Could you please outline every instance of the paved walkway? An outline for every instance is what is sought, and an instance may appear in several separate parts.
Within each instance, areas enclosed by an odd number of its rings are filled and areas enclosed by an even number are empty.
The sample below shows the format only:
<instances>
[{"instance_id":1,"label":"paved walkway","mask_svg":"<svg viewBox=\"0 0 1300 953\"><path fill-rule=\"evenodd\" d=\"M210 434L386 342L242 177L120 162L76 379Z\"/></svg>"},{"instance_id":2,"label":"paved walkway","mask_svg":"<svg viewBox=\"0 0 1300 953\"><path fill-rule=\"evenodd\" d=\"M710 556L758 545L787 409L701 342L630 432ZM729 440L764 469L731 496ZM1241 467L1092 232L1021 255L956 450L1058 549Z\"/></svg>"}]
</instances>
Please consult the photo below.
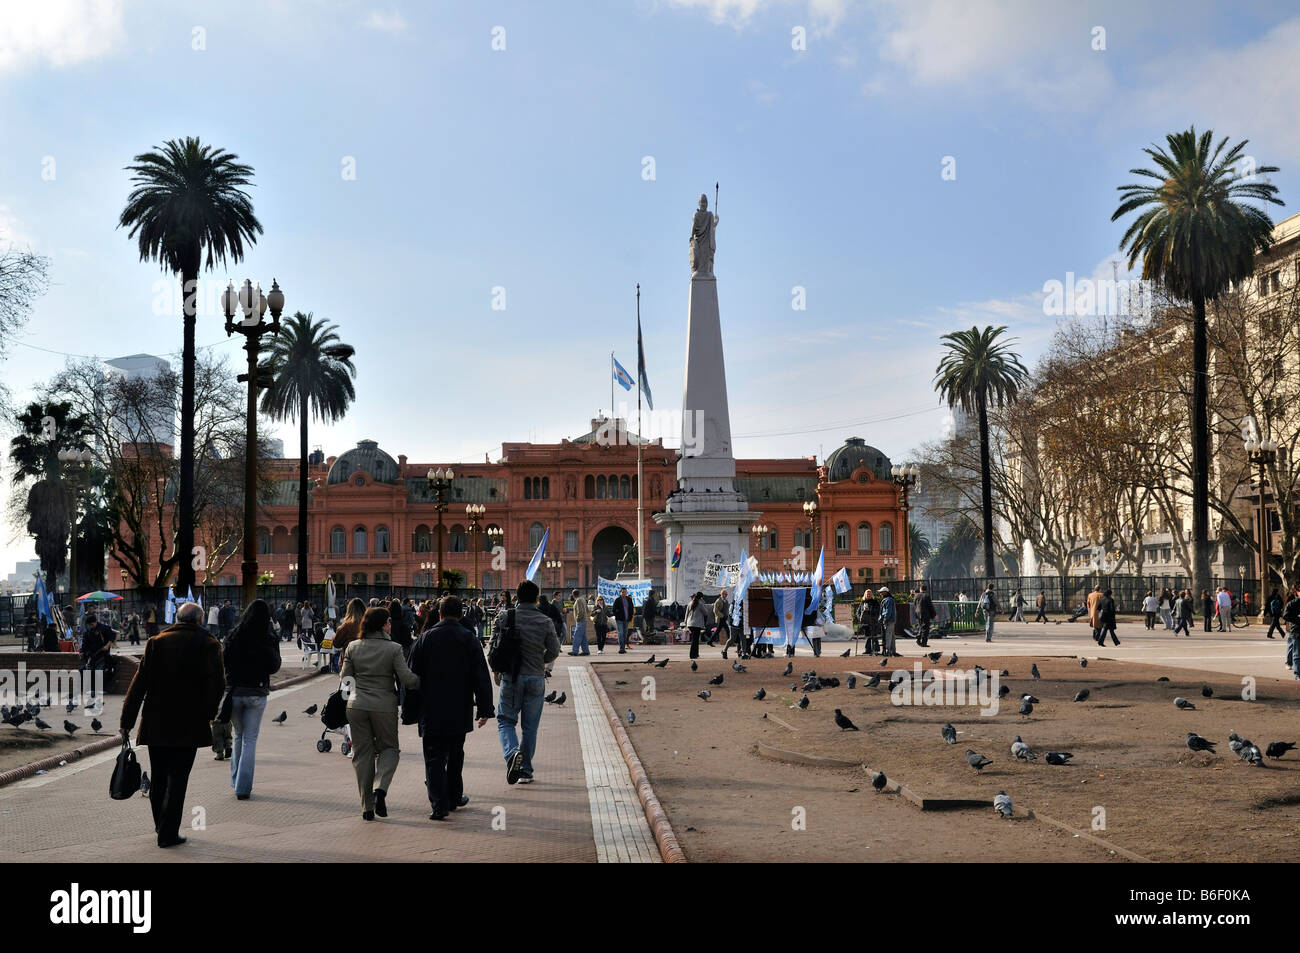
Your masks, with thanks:
<instances>
[{"instance_id":1,"label":"paved walkway","mask_svg":"<svg viewBox=\"0 0 1300 953\"><path fill-rule=\"evenodd\" d=\"M234 798L227 762L215 762L208 749L199 750L187 795L189 844L166 851L157 849L147 800L111 801L106 791L116 751L107 752L0 789L0 861L182 862L479 861L657 861L659 856L585 664L557 664L549 686L566 692L571 700L565 707L546 706L539 735L535 784L508 786L494 721L467 738L465 784L471 802L443 823L429 821L419 738L415 726L401 728L402 760L388 798L389 818L363 822L352 763L340 753L341 736L331 733L333 751L318 754L319 717L301 713L309 704L322 704L334 682L324 678L273 693L261 731L253 798L242 803ZM283 710L290 714L284 726L269 721Z\"/></svg>"}]
</instances>

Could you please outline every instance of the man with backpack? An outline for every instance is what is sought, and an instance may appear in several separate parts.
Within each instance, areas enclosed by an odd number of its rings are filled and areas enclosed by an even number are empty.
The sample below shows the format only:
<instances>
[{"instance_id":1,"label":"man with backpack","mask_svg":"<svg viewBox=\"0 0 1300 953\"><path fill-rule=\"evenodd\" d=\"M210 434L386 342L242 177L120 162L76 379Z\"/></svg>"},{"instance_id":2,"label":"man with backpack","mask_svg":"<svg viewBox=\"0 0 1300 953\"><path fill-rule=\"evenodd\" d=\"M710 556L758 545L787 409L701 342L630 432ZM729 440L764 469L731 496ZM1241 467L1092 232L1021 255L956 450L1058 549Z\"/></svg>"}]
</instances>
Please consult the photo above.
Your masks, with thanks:
<instances>
[{"instance_id":1,"label":"man with backpack","mask_svg":"<svg viewBox=\"0 0 1300 953\"><path fill-rule=\"evenodd\" d=\"M986 642L993 642L994 627L998 610L998 604L994 594L993 584L989 583L981 597L978 606L979 610L984 613L986 624Z\"/></svg>"},{"instance_id":2,"label":"man with backpack","mask_svg":"<svg viewBox=\"0 0 1300 953\"><path fill-rule=\"evenodd\" d=\"M1285 638L1286 633L1281 623L1282 614L1284 609L1283 601L1275 586L1266 602L1265 609L1272 622L1267 631L1266 637L1270 639L1274 638L1273 632L1275 628L1281 636Z\"/></svg>"},{"instance_id":3,"label":"man with backpack","mask_svg":"<svg viewBox=\"0 0 1300 953\"><path fill-rule=\"evenodd\" d=\"M499 737L507 767L507 784L530 783L533 779L533 755L535 751L537 732L544 703L546 669L560 654L560 645L553 619L538 608L539 588L532 580L525 580L517 587L517 607L498 614L494 622L492 639L488 653L488 663L500 691L496 708Z\"/></svg>"}]
</instances>

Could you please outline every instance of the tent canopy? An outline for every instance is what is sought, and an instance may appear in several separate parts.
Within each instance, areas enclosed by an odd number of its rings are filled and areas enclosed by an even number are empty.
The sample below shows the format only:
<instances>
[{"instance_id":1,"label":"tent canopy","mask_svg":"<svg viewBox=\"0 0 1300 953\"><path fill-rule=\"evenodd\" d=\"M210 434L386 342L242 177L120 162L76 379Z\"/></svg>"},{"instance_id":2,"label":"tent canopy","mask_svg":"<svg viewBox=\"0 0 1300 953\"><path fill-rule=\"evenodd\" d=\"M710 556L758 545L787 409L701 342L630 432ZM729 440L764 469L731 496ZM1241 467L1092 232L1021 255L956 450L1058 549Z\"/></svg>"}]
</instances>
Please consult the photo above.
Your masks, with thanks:
<instances>
[{"instance_id":1,"label":"tent canopy","mask_svg":"<svg viewBox=\"0 0 1300 953\"><path fill-rule=\"evenodd\" d=\"M97 590L83 595L77 598L76 602L80 603L85 602L104 602L123 599L121 595L101 590Z\"/></svg>"}]
</instances>

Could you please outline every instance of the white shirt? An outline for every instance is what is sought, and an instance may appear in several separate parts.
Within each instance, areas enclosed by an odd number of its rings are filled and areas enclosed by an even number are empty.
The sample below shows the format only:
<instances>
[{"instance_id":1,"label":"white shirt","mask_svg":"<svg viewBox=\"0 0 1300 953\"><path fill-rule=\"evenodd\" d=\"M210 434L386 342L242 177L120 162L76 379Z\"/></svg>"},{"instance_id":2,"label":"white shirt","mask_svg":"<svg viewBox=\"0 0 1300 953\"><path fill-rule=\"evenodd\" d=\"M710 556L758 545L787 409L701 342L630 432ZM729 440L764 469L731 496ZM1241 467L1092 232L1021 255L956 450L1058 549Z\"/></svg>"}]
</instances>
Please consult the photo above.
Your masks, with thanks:
<instances>
[{"instance_id":1,"label":"white shirt","mask_svg":"<svg viewBox=\"0 0 1300 953\"><path fill-rule=\"evenodd\" d=\"M1159 601L1155 595L1148 595L1143 602L1143 612L1154 612L1158 611Z\"/></svg>"},{"instance_id":2,"label":"white shirt","mask_svg":"<svg viewBox=\"0 0 1300 953\"><path fill-rule=\"evenodd\" d=\"M1225 590L1218 592L1217 600L1220 608L1230 608L1232 601L1230 593Z\"/></svg>"}]
</instances>

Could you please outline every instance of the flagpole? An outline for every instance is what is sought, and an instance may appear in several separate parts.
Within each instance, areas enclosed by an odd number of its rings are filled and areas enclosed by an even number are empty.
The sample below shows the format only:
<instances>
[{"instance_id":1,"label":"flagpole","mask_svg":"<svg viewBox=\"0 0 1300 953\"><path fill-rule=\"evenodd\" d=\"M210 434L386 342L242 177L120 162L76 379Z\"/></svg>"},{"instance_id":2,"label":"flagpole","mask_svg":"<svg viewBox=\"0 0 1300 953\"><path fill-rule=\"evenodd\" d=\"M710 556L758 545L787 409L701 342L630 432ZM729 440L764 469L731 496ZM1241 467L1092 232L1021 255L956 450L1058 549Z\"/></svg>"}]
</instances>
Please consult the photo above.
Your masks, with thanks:
<instances>
[{"instance_id":1,"label":"flagpole","mask_svg":"<svg viewBox=\"0 0 1300 953\"><path fill-rule=\"evenodd\" d=\"M615 360L614 351L611 351L610 379L611 397L608 419L613 419L614 396L615 370L614 365Z\"/></svg>"},{"instance_id":2,"label":"flagpole","mask_svg":"<svg viewBox=\"0 0 1300 953\"><path fill-rule=\"evenodd\" d=\"M638 372L637 391L638 399L637 454L637 532L638 580L645 578L644 565L643 526L643 500L644 490L641 431L642 427L641 414L642 378L643 370L641 366L640 313L640 297L639 282L636 287L638 339Z\"/></svg>"}]
</instances>

